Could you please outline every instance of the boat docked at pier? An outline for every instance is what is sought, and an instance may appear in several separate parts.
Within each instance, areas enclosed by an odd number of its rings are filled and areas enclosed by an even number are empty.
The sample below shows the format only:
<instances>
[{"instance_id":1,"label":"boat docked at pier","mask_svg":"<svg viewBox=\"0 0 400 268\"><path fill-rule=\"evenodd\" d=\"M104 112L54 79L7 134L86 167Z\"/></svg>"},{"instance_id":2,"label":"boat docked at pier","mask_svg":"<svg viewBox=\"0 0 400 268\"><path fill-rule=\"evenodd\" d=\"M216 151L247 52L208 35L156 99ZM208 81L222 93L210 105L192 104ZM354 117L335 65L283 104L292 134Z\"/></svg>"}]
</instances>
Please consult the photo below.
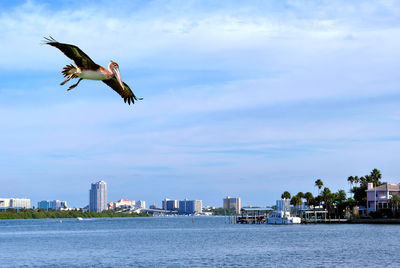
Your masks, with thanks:
<instances>
[{"instance_id":1,"label":"boat docked at pier","mask_svg":"<svg viewBox=\"0 0 400 268\"><path fill-rule=\"evenodd\" d=\"M276 203L275 209L267 219L266 223L271 224L300 224L301 222L301 218L296 216L291 216L290 211L290 204L288 199L280 199L282 200L277 200Z\"/></svg>"},{"instance_id":2,"label":"boat docked at pier","mask_svg":"<svg viewBox=\"0 0 400 268\"><path fill-rule=\"evenodd\" d=\"M267 218L267 223L270 224L297 224L301 223L301 217L291 216L289 211L284 211L280 210L278 211L273 211L270 217Z\"/></svg>"}]
</instances>

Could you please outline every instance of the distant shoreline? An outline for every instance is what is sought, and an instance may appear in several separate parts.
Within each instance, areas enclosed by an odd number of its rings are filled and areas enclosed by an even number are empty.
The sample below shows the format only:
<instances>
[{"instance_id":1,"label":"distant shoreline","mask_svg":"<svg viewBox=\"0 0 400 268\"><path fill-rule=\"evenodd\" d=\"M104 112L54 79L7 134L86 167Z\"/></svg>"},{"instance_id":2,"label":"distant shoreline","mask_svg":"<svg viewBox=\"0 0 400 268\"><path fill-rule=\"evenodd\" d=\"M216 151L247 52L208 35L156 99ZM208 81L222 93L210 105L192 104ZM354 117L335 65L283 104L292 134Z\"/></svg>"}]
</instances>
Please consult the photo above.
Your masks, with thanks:
<instances>
[{"instance_id":1,"label":"distant shoreline","mask_svg":"<svg viewBox=\"0 0 400 268\"><path fill-rule=\"evenodd\" d=\"M113 211L109 211L100 213L88 211L71 210L63 211L55 211L49 210L51 211L39 210L25 209L23 210L10 210L0 211L0 220L15 219L57 219L76 218L80 217L81 218L101 218L124 217L152 217L152 215L143 213L121 213Z\"/></svg>"}]
</instances>

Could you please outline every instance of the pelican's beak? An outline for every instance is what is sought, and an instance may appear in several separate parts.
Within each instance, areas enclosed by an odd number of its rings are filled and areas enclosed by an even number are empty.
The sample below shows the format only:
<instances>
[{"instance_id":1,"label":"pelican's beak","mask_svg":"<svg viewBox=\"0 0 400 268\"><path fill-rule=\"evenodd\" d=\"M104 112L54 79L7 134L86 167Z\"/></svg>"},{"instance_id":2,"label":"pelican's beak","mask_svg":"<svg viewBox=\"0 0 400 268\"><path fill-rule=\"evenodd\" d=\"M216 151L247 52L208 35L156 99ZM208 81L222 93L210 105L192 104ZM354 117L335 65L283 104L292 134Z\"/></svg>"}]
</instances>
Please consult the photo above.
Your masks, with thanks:
<instances>
[{"instance_id":1,"label":"pelican's beak","mask_svg":"<svg viewBox=\"0 0 400 268\"><path fill-rule=\"evenodd\" d=\"M116 78L120 85L121 85L122 89L124 89L124 85L122 81L119 69L117 66L113 66L112 69L113 72Z\"/></svg>"}]
</instances>

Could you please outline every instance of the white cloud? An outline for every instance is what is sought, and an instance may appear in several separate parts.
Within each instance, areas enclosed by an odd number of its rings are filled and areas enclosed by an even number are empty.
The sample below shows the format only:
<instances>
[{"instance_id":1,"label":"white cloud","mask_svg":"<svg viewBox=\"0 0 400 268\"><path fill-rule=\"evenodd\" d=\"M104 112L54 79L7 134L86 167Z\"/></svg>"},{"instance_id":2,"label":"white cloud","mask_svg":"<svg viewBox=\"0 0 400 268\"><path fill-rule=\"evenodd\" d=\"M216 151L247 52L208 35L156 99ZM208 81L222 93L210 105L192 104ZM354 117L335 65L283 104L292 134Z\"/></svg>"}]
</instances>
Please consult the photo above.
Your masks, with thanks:
<instances>
[{"instance_id":1,"label":"white cloud","mask_svg":"<svg viewBox=\"0 0 400 268\"><path fill-rule=\"evenodd\" d=\"M173 3L169 13L151 4L134 12L114 8L110 10L89 5L82 9L56 9L33 2L0 15L1 34L0 53L2 72L18 78L15 72L20 72L20 80L0 86L0 97L4 103L0 110L0 122L3 130L0 134L1 156L9 164L22 163L27 172L8 169L7 174L18 181L31 170L39 177L41 169L52 167L44 181L58 174L63 178L112 174L115 184L131 177L158 180L162 177L174 177L171 182L186 186L215 183L219 189L235 190L239 186L280 188L274 181L286 178L295 184L297 173L300 180L326 174L329 183L340 184L343 177L352 171L353 164L359 173L378 162L393 174L399 171L391 161L398 146L398 83L400 27L393 21L399 11L398 4L389 1L372 4L326 3L318 5L289 0L290 8L271 11L265 7L260 11L248 6L197 13L190 4L180 7ZM146 98L132 107L124 104L117 94L98 82L87 82L67 94L55 81L62 65L71 62L55 48L39 45L41 37L51 35L62 42L77 44L99 64L105 64L111 59L119 61L124 79L134 86L135 93ZM45 76L46 84L30 76ZM136 75L144 69L145 76ZM374 23L364 22L369 17Z\"/></svg>"}]
</instances>

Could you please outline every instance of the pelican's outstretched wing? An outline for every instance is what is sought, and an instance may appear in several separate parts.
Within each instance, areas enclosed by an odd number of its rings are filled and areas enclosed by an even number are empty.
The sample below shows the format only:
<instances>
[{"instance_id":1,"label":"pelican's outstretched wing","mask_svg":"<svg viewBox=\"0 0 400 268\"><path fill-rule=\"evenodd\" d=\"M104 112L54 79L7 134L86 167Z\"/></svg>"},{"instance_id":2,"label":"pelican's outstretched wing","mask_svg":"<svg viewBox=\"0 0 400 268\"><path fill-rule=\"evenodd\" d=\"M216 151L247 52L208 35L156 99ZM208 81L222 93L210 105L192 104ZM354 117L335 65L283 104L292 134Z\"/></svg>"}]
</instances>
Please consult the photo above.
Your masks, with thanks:
<instances>
[{"instance_id":1,"label":"pelican's outstretched wing","mask_svg":"<svg viewBox=\"0 0 400 268\"><path fill-rule=\"evenodd\" d=\"M81 49L74 45L61 43L58 42L50 36L49 38L44 37L45 40L44 43L55 47L62 51L68 58L72 59L79 68L89 69L93 70L97 70L100 66L98 65L90 59L90 57L85 54Z\"/></svg>"},{"instance_id":2,"label":"pelican's outstretched wing","mask_svg":"<svg viewBox=\"0 0 400 268\"><path fill-rule=\"evenodd\" d=\"M124 89L121 88L121 86L116 78L114 76L114 78L106 80L102 80L103 82L109 86L115 91L123 98L125 103L128 101L129 106L132 101L132 105L133 104L135 100L142 100L142 98L137 98L131 90L127 84L123 83L124 85Z\"/></svg>"}]
</instances>

